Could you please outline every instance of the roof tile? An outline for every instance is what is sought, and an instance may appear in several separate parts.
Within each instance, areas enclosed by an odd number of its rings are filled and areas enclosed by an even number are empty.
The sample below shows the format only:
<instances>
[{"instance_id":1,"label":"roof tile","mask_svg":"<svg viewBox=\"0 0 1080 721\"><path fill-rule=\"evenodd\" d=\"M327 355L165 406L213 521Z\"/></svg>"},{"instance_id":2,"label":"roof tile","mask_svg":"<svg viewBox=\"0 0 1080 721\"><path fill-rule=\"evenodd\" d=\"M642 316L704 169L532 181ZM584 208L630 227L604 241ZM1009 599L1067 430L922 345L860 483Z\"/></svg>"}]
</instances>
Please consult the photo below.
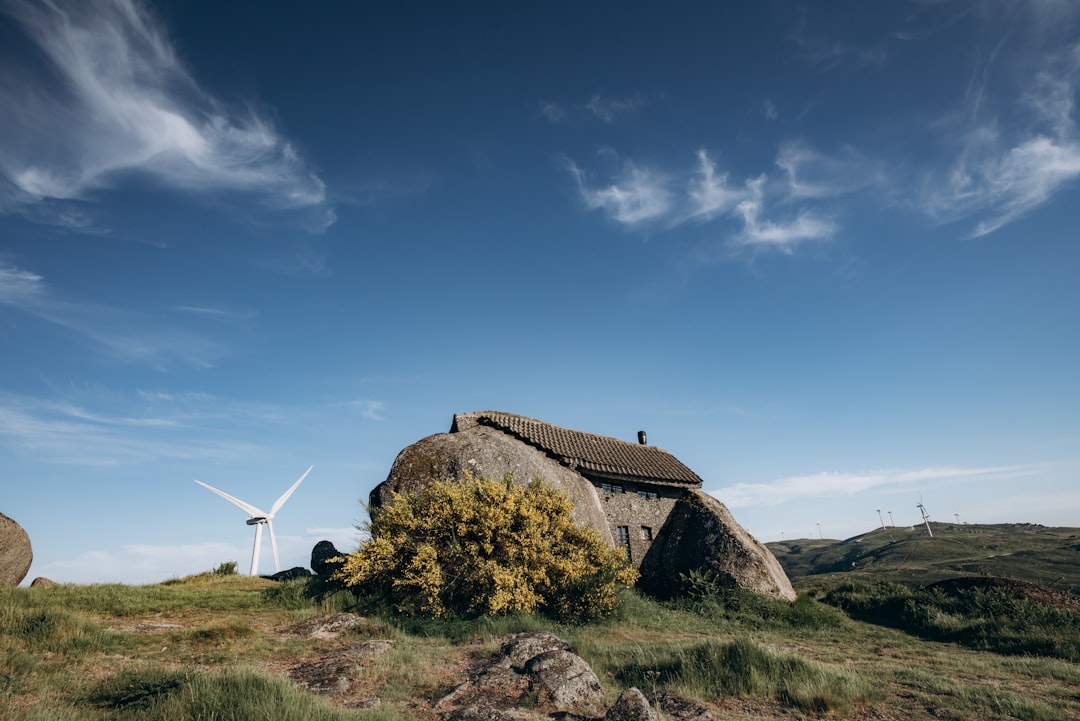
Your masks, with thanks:
<instances>
[{"instance_id":1,"label":"roof tile","mask_svg":"<svg viewBox=\"0 0 1080 721\"><path fill-rule=\"evenodd\" d=\"M568 467L604 474L633 477L653 481L700 487L703 480L671 454L660 448L565 428L532 418L494 411L483 411L469 414L456 414L451 432L460 430L474 423L495 428L543 451Z\"/></svg>"}]
</instances>

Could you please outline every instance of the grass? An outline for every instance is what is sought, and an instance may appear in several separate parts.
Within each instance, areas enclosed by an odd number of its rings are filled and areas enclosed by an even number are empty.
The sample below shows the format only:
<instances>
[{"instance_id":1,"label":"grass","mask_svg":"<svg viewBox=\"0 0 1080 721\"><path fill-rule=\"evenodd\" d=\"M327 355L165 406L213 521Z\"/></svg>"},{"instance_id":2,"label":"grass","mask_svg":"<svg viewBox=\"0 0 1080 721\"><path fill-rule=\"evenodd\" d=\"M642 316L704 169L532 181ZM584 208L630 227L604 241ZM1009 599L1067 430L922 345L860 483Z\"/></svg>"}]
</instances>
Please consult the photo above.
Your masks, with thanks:
<instances>
[{"instance_id":1,"label":"grass","mask_svg":"<svg viewBox=\"0 0 1080 721\"><path fill-rule=\"evenodd\" d=\"M1014 585L944 589L934 586L921 588L906 584L884 581L873 582L849 581L838 585L823 595L824 602L842 609L855 618L904 630L929 640L956 643L966 647L1004 654L1047 657L1080 663L1080 610L1056 607L1019 595Z\"/></svg>"},{"instance_id":2,"label":"grass","mask_svg":"<svg viewBox=\"0 0 1080 721\"><path fill-rule=\"evenodd\" d=\"M1006 655L992 645L941 643L929 632L990 638L966 631L988 616L1011 618L1017 638L1037 639L1052 627L1070 628L1061 618L1014 606L996 606L1002 599L931 599L908 587L822 587L792 604L714 587L682 602L659 603L632 592L624 592L618 617L576 627L529 616L432 621L397 618L369 611L368 622L343 642L297 639L279 631L306 617L356 608L351 596L303 581L278 584L233 574L209 573L150 586L114 585L0 589L0 717L6 721L124 721L128 719L304 719L431 720L430 703L458 683L467 664L495 652L506 633L545 630L566 639L600 676L608 703L631 684L653 697L667 694L698 703L724 719L873 718L1055 721L1080 718L1080 665L1068 653L1020 651ZM286 668L357 639L393 638L395 647L356 672L354 696L381 698L380 708L360 712L307 693L287 679ZM881 619L909 606L913 609L911 624L883 624Z\"/></svg>"},{"instance_id":3,"label":"grass","mask_svg":"<svg viewBox=\"0 0 1080 721\"><path fill-rule=\"evenodd\" d=\"M907 581L923 584L960 576L994 576L1037 582L1061 591L1074 592L1080 589L1080 528L1042 526L1034 524L960 524L930 523L934 535L931 539L922 525L878 529L841 541L829 539L800 539L766 544L778 559L797 588L804 588L823 578L831 580L846 579Z\"/></svg>"}]
</instances>

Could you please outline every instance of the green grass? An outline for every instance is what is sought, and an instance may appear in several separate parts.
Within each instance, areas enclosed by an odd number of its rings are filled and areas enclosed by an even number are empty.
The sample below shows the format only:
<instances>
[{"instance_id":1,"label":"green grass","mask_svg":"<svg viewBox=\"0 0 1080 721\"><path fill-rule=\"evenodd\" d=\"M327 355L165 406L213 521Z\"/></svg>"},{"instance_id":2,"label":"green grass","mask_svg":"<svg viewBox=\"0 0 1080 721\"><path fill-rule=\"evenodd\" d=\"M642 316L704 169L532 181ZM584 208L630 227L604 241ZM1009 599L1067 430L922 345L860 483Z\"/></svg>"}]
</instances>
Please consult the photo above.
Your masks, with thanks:
<instances>
[{"instance_id":1,"label":"green grass","mask_svg":"<svg viewBox=\"0 0 1080 721\"><path fill-rule=\"evenodd\" d=\"M86 697L87 704L101 711L101 717L110 721L202 721L212 719L216 721L245 721L249 719L273 719L277 721L340 721L359 718L356 713L333 707L322 699L302 691L292 684L257 671L241 668L216 672L182 671L152 667L119 674L99 684Z\"/></svg>"},{"instance_id":2,"label":"green grass","mask_svg":"<svg viewBox=\"0 0 1080 721\"><path fill-rule=\"evenodd\" d=\"M904 630L929 640L955 643L971 648L1005 654L1048 657L1073 662L1080 662L1080 611L1053 607L1029 598L1022 597L1010 586L1000 587L955 589L950 592L935 587L923 588L887 581L874 582L848 581L839 584L822 596L825 602L842 609L855 618Z\"/></svg>"},{"instance_id":3,"label":"green grass","mask_svg":"<svg viewBox=\"0 0 1080 721\"><path fill-rule=\"evenodd\" d=\"M1039 526L1034 524L970 524L930 523L935 536L929 538L923 526L878 529L841 541L826 539L799 539L766 544L778 559L796 588L810 588L816 579L853 578L915 582L922 584L960 576L994 576L1037 582L1061 591L1080 592L1080 528Z\"/></svg>"},{"instance_id":4,"label":"green grass","mask_svg":"<svg viewBox=\"0 0 1080 721\"><path fill-rule=\"evenodd\" d=\"M387 616L369 608L367 623L341 642L305 640L277 633L305 616L357 609L353 597L304 581L276 584L243 576L209 573L152 586L100 586L0 589L0 719L18 721L125 721L129 719L363 719L367 721L431 720L428 704L458 683L467 664L493 654L507 633L547 630L567 640L596 671L610 704L626 686L636 685L649 695L669 694L699 703L723 719L832 717L930 719L1054 721L1079 718L1080 665L1068 656L1003 655L976 645L931 643L926 631L894 624L885 627L873 613L888 615L915 598L913 619L944 633L962 633L977 617L1011 617L1017 638L1036 639L1054 624L1062 638L1062 621L1033 607L999 606L1001 599L940 599L928 606L919 589L891 586L837 590L833 605L822 602L826 587L791 604L719 588L705 588L694 598L665 604L625 591L618 617L591 624L565 625L530 616L428 621ZM394 639L395 648L356 671L357 697L379 697L383 706L371 711L355 711L311 695L286 679L285 668L365 637Z\"/></svg>"}]
</instances>

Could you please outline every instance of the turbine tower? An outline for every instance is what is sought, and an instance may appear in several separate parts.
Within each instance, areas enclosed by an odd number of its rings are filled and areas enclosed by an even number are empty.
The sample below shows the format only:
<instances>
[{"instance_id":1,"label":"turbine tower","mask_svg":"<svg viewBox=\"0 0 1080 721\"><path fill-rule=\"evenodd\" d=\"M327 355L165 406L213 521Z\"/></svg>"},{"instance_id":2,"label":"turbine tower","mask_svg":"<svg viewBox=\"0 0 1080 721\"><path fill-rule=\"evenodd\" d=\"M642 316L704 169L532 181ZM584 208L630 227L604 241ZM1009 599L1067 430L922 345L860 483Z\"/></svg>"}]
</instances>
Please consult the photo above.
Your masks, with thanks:
<instances>
[{"instance_id":1,"label":"turbine tower","mask_svg":"<svg viewBox=\"0 0 1080 721\"><path fill-rule=\"evenodd\" d=\"M257 575L261 546L263 525L267 526L269 533L273 552L276 572L280 572L280 565L275 535L273 529L272 521L276 514L314 467L310 466L298 480L283 494L275 501L269 513L263 511L256 507L197 480L195 482L239 507L250 515L245 524L255 526L255 535L250 572L251 576Z\"/></svg>"},{"instance_id":2,"label":"turbine tower","mask_svg":"<svg viewBox=\"0 0 1080 721\"><path fill-rule=\"evenodd\" d=\"M920 495L920 501L917 505L917 507L920 511L929 536L933 537L932 531L928 521L929 517L923 504Z\"/></svg>"}]
</instances>

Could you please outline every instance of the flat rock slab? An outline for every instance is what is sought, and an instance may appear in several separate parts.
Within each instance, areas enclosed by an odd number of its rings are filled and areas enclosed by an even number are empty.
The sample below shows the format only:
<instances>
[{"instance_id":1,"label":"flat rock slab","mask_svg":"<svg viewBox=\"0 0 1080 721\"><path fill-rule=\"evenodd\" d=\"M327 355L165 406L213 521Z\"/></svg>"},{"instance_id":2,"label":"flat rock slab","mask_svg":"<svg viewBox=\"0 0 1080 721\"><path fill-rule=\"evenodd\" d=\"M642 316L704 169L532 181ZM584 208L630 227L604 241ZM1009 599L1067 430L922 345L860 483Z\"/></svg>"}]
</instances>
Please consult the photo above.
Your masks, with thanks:
<instances>
[{"instance_id":1,"label":"flat rock slab","mask_svg":"<svg viewBox=\"0 0 1080 721\"><path fill-rule=\"evenodd\" d=\"M33 559L32 549L29 537L25 530L13 520L0 512L0 586L18 586L27 575Z\"/></svg>"},{"instance_id":2,"label":"flat rock slab","mask_svg":"<svg viewBox=\"0 0 1080 721\"><path fill-rule=\"evenodd\" d=\"M314 693L331 696L345 695L349 692L353 679L353 672L393 648L395 642L391 640L370 640L350 645L334 653L293 666L289 671L290 678L301 686Z\"/></svg>"},{"instance_id":3,"label":"flat rock slab","mask_svg":"<svg viewBox=\"0 0 1080 721\"><path fill-rule=\"evenodd\" d=\"M349 632L367 625L367 620L358 615L350 613L339 613L330 615L310 618L293 625L283 631L283 635L296 636L313 639L336 639Z\"/></svg>"}]
</instances>

